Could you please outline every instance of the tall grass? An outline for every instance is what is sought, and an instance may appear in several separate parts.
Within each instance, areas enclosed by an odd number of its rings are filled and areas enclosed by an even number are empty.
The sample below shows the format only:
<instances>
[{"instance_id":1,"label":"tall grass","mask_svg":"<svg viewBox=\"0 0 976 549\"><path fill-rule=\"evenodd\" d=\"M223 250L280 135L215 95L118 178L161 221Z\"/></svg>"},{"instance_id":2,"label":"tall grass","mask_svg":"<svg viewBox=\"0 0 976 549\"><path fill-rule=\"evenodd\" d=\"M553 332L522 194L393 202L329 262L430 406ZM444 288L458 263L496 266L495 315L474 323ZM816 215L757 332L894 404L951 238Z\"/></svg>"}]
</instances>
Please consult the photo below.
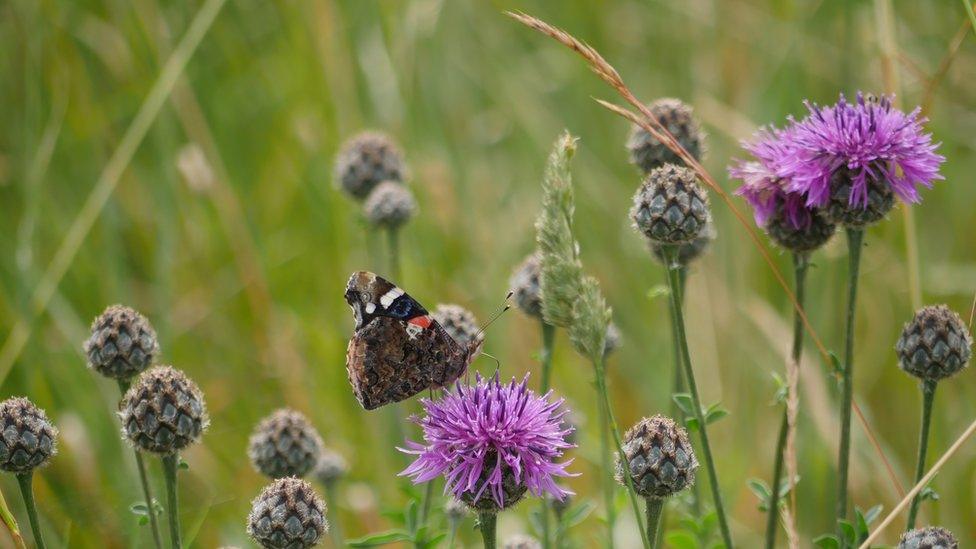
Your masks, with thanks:
<instances>
[{"instance_id":1,"label":"tall grass","mask_svg":"<svg viewBox=\"0 0 976 549\"><path fill-rule=\"evenodd\" d=\"M585 143L575 164L578 233L588 269L598 278L626 341L608 373L614 410L623 425L669 406L668 318L648 315L647 287L665 280L628 227L625 212L638 181L622 149L628 126L587 99L611 94L580 62L499 15L500 3L417 0L406 2L226 3L173 85L191 91L213 144L201 147L225 166L220 181L239 203L236 221L227 219L228 195L201 193L187 185L175 163L181 148L204 139L187 125L187 105L165 97L112 177L118 179L67 255L58 251L115 153L169 59L158 32L176 47L205 3L12 1L0 4L0 88L0 275L0 340L20 343L3 381L3 395L30 393L65 433L60 457L35 482L39 510L56 546L68 536L73 547L147 545L152 535L123 509L141 498L110 404L114 389L92 378L79 351L88 319L110 302L128 302L155 319L168 361L182 365L207 394L214 430L186 457L192 468L181 473L181 504L187 532L200 523L194 546L246 545L241 518L263 483L242 456L250 426L267 410L287 403L312 411L328 443L350 457L353 466L338 508L345 533L353 538L388 525L383 512L406 502L390 471L384 416L362 412L350 394L342 362L352 323L340 292L349 271L369 266L358 213L331 185L331 158L340 140L365 127L384 128L404 143L422 215L402 234L402 266L410 293L425 303L460 302L483 314L494 306L513 266L530 246L542 162L555 135L566 126ZM881 90L876 27L870 3L735 0L717 3L605 1L596 12L591 1L524 1L516 6L579 33L614 62L640 99L677 95L696 107L712 137L704 165L727 190L722 168L755 123L798 113L802 97L830 100L844 87L839 67L848 62L856 87ZM772 274L727 211L716 206L717 242L689 280L687 320L705 401L722 400L735 421L711 432L716 447L759 450L730 452L717 462L740 545L759 545L765 524L742 480L769 475L779 417L766 405L789 338L792 314ZM905 483L914 462L918 390L897 371L892 346L911 307L902 217L870 231L862 266L871 283L859 296L857 399L899 479ZM971 135L975 53L971 33L959 45L932 96L930 128L947 151L946 182L927 195L916 215L923 295L969 311L976 243L965 237L976 189L965 182L976 167ZM802 471L797 521L803 541L832 528L831 494L809 488L832 484L836 413L824 395L823 359L804 357L797 455ZM958 3L897 3L894 11L905 105L921 101L967 16ZM834 242L812 266L807 311L828 351L842 348L843 244ZM575 469L587 473L598 441L597 410L585 361L557 345L552 385L585 417ZM920 520L938 520L971 542L970 446L963 446L939 471L940 503L923 507ZM528 358L540 345L535 321L512 315L490 329L485 347L513 375L538 366ZM861 507L883 502L888 510L901 499L856 422L851 491ZM962 380L940 389L940 411L933 419L931 446L934 461L976 415L973 385ZM528 529L533 505L524 505L499 522L499 536ZM588 544L603 537L603 526L591 515L567 534ZM3 478L0 487L22 529L28 522L12 479ZM568 483L583 499L598 499L600 478L588 473ZM458 544L472 545L480 534L467 525L458 530ZM844 34L840 4L851 4L852 33ZM50 264L52 275L40 302L34 295ZM771 260L787 272L790 257L773 255ZM267 306L252 307L263 284ZM258 272L242 268L240 249ZM882 541L893 542L897 528L883 532Z\"/></svg>"}]
</instances>

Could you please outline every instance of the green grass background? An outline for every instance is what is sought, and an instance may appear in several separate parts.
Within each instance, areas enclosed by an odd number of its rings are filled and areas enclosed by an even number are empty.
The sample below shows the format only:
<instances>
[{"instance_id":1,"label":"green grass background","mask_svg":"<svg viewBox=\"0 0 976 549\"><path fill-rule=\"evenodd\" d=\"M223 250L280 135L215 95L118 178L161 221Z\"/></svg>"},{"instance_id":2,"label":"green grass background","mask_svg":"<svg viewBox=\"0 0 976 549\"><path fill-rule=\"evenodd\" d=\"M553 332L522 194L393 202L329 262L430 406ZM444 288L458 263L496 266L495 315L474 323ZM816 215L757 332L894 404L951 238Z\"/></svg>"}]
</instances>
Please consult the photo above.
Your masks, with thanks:
<instances>
[{"instance_id":1,"label":"green grass background","mask_svg":"<svg viewBox=\"0 0 976 549\"><path fill-rule=\"evenodd\" d=\"M228 2L192 58L173 95L153 123L42 314L33 318L30 295L200 2L8 0L0 4L0 287L0 340L24 319L30 338L0 385L1 396L25 394L45 409L61 429L60 453L35 480L43 526L53 547L146 547L150 538L127 508L140 498L133 463L114 418L116 386L87 370L81 348L90 320L111 302L131 304L151 318L161 338L162 360L186 371L205 391L213 422L202 443L184 454L191 470L182 475L183 522L196 547L247 546L243 520L263 481L244 456L248 434L257 420L280 405L301 409L353 466L338 506L345 532L354 537L389 526L381 512L403 505L383 412L362 412L345 381L344 352L353 322L341 295L349 271L367 268L384 272L382 257L370 258L358 207L332 186L332 159L341 140L364 128L380 128L396 136L406 150L422 215L403 230L403 286L423 303L457 302L485 317L501 303L511 270L532 247L544 160L553 141L564 127L581 138L575 169L578 234L586 269L599 278L625 342L609 364L613 404L621 426L669 408L671 355L666 300L647 293L665 280L626 218L639 178L622 148L629 127L589 98L617 98L569 51L500 15L503 9L521 9L564 27L601 50L643 100L675 95L692 104L710 134L705 165L731 190L724 168L756 126L803 113L803 98L829 103L840 92L885 90L876 5L868 1L707 0L657 1L613 0L512 1L434 0ZM764 522L745 479L770 475L779 410L769 406L789 342L790 309L783 293L724 203L713 201L719 239L691 273L687 307L693 359L706 401L721 401L733 414L711 429L726 500L741 547L758 546ZM954 40L958 51L934 92L929 125L946 157L945 176L915 209L924 302L946 302L968 317L975 279L976 119L976 37L958 34L966 22L961 2L893 2L900 96L905 105L919 104ZM920 395L913 380L898 370L892 345L912 312L902 212L868 231L857 328L856 393L902 484L909 485L914 462ZM822 360L811 352L803 363L798 520L803 543L832 528L837 392ZM969 443L935 479L941 501L923 506L922 521L947 526L968 546L976 541L976 442ZM846 248L839 237L817 256L809 280L810 319L829 348L842 349ZM975 373L968 371L939 386L930 455L940 455L976 415ZM538 325L515 311L490 329L485 349L500 359L504 376L537 370ZM855 426L852 486L857 506L893 505L899 500L859 426ZM596 417L591 369L558 334L554 386L585 419ZM583 498L599 500L597 424L585 420L570 484ZM194 142L215 176L202 191L181 173L178 160ZM596 546L603 532L598 511L572 531L581 545ZM27 522L13 478L4 474L0 487L23 529ZM530 503L500 520L501 536L526 530ZM621 500L621 547L638 543ZM470 520L461 528L465 540L475 540ZM882 538L893 543L901 520ZM786 273L790 257L774 254Z\"/></svg>"}]
</instances>

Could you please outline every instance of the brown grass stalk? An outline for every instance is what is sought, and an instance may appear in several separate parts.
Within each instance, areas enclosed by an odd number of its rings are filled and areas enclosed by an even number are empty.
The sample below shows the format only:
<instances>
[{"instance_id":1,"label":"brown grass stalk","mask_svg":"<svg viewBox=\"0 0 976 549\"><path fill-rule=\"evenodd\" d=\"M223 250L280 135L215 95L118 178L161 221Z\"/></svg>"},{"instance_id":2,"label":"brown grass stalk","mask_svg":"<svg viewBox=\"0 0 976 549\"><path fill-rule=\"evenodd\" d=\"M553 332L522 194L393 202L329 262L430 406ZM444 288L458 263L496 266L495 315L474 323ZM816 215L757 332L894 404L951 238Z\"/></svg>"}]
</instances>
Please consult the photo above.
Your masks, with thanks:
<instances>
[{"instance_id":1,"label":"brown grass stalk","mask_svg":"<svg viewBox=\"0 0 976 549\"><path fill-rule=\"evenodd\" d=\"M599 99L595 99L600 105L639 126L666 146L680 158L716 193L732 212L749 237L772 272L776 280L788 297L801 319L805 330L814 342L826 364L832 364L829 352L812 326L805 312L755 229L732 200L731 196L718 184L716 179L686 150L654 116L646 104L637 99L614 68L592 47L580 41L565 31L524 13L506 12L507 15L527 26L554 39L579 54L596 74L614 88L626 101L639 111L640 115L618 105ZM859 406L855 402L853 408L875 451L881 460L898 495L903 497L904 489Z\"/></svg>"},{"instance_id":2,"label":"brown grass stalk","mask_svg":"<svg viewBox=\"0 0 976 549\"><path fill-rule=\"evenodd\" d=\"M941 469L958 451L976 431L976 419L969 426L942 456L922 479L911 489L874 530L868 538L860 545L859 549L869 549L871 543L875 541L881 534L898 516L910 503L914 498L935 476Z\"/></svg>"}]
</instances>

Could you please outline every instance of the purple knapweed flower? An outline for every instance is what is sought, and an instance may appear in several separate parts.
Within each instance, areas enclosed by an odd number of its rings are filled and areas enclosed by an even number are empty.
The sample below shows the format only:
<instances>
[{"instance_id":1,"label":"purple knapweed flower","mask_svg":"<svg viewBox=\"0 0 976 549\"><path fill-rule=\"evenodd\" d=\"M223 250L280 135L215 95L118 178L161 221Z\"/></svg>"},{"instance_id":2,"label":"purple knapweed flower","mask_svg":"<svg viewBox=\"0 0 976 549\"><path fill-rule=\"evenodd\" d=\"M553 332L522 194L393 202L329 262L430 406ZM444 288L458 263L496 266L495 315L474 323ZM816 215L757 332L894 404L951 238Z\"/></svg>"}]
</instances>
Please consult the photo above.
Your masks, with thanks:
<instances>
[{"instance_id":1,"label":"purple knapweed flower","mask_svg":"<svg viewBox=\"0 0 976 549\"><path fill-rule=\"evenodd\" d=\"M556 463L565 450L575 446L565 440L573 429L562 420L569 410L562 409L563 399L549 402L550 392L540 396L527 388L528 375L519 383L513 378L509 384L501 384L497 373L493 378L485 379L478 376L474 385L465 386L459 383L440 400L421 399L426 415L418 421L423 431L425 445L407 440L407 448L400 451L419 457L399 475L409 477L418 485L442 475L446 478L445 491L473 506L481 507L486 503L500 510L510 506L527 490L537 497L547 493L560 500L572 493L556 484L555 477L575 476L565 470L572 460Z\"/></svg>"},{"instance_id":2,"label":"purple knapweed flower","mask_svg":"<svg viewBox=\"0 0 976 549\"><path fill-rule=\"evenodd\" d=\"M806 101L809 115L794 126L791 140L795 154L787 164L788 179L787 190L804 194L808 206L824 206L830 199L832 177L838 170L847 169L850 180L848 207L863 209L868 207L869 182L874 181L884 184L905 202L914 203L919 201L918 186L931 187L934 180L943 179L938 170L945 158L935 152L939 144L933 143L931 134L924 131L922 125L927 121L917 108L908 114L892 106L891 97L867 98L859 92L855 103L848 103L842 94L836 104L822 107Z\"/></svg>"},{"instance_id":3,"label":"purple knapweed flower","mask_svg":"<svg viewBox=\"0 0 976 549\"><path fill-rule=\"evenodd\" d=\"M782 206L786 219L796 228L802 228L810 225L811 213L801 193L787 191L792 163L797 153L793 138L795 128L791 126L785 129L771 127L760 129L753 140L742 142L742 147L753 156L754 160L735 160L735 165L729 167L728 171L730 176L744 182L734 193L744 197L753 209L757 225L764 227Z\"/></svg>"}]
</instances>

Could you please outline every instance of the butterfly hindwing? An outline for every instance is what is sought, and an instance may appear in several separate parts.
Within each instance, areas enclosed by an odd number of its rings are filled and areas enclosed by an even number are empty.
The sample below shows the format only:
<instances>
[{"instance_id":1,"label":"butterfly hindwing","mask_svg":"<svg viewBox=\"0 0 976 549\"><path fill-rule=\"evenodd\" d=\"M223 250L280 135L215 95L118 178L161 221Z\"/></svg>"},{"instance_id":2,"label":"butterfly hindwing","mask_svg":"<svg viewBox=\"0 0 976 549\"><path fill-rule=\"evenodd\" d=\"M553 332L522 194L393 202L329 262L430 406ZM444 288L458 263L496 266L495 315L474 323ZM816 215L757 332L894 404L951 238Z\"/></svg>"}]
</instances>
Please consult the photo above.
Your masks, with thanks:
<instances>
[{"instance_id":1,"label":"butterfly hindwing","mask_svg":"<svg viewBox=\"0 0 976 549\"><path fill-rule=\"evenodd\" d=\"M346 365L349 379L358 400L365 409L374 409L389 403L402 401L426 390L445 386L455 381L466 369L473 355L468 349L461 346L430 316L425 308L392 283L371 273L357 272L350 277L345 296L356 317L356 331L348 344Z\"/></svg>"}]
</instances>

